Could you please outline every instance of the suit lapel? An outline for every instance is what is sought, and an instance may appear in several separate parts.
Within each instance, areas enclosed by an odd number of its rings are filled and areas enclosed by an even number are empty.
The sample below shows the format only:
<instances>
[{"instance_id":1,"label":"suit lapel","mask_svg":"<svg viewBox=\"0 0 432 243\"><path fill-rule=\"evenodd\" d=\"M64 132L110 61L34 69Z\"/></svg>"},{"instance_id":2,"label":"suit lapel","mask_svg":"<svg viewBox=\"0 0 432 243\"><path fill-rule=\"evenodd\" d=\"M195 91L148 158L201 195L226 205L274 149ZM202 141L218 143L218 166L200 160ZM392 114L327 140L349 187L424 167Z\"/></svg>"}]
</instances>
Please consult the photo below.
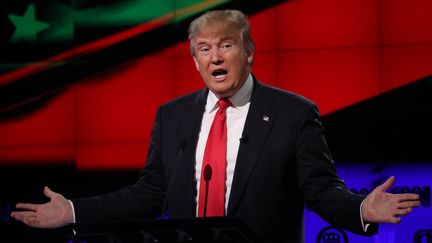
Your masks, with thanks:
<instances>
[{"instance_id":1,"label":"suit lapel","mask_svg":"<svg viewBox=\"0 0 432 243\"><path fill-rule=\"evenodd\" d=\"M268 135L276 118L275 112L271 109L273 104L272 100L265 91L265 87L255 80L254 84L254 88L251 99L251 102L247 117L243 131L243 135L248 137L247 141L241 143L239 148L234 175L232 184L227 213L229 216L237 205L240 199L261 152L262 148L265 144Z\"/></svg>"},{"instance_id":2,"label":"suit lapel","mask_svg":"<svg viewBox=\"0 0 432 243\"><path fill-rule=\"evenodd\" d=\"M196 199L195 164L195 156L197 143L207 96L208 90L206 89L199 92L191 106L187 108L187 112L185 114L181 126L180 136L186 140L186 146L181 159L177 168L177 175L183 175L176 177L175 185L172 185L175 187L173 191L179 192L175 198L176 203L180 206L176 216L181 218L184 217L195 217L196 205Z\"/></svg>"}]
</instances>

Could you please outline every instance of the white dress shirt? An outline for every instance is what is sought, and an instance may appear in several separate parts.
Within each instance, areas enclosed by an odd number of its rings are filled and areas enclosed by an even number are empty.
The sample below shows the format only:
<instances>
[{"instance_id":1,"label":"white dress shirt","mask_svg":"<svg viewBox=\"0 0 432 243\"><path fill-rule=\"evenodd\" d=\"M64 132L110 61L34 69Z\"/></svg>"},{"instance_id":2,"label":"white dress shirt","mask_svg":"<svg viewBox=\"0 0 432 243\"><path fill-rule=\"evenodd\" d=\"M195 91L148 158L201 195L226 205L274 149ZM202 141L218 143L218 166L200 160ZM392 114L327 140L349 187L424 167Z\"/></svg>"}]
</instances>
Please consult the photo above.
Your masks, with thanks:
<instances>
[{"instance_id":1,"label":"white dress shirt","mask_svg":"<svg viewBox=\"0 0 432 243\"><path fill-rule=\"evenodd\" d=\"M229 99L233 106L228 107L226 111L227 131L227 150L226 183L225 206L225 212L226 212L233 179L234 171L237 158L240 141L250 104L250 98L252 94L253 86L253 79L250 73L242 88L233 96ZM213 92L209 91L200 129L196 152L195 174L197 187L197 198L196 196L197 204L196 212L198 216L198 203L200 187L200 179L201 175L204 152L207 140L212 123L219 106L218 106L217 102L219 98Z\"/></svg>"},{"instance_id":2,"label":"white dress shirt","mask_svg":"<svg viewBox=\"0 0 432 243\"><path fill-rule=\"evenodd\" d=\"M227 129L227 159L226 182L225 207L225 211L226 213L231 188L238 151L243 130L250 104L250 100L253 88L253 79L250 73L242 88L233 96L229 99L233 106L228 107L226 111ZM198 204L200 181L204 152L208 136L213 120L218 108L217 102L219 98L213 93L209 91L206 104L205 111L203 115L196 152L195 176L197 183L197 195L196 199L197 205L196 212L198 217ZM72 207L73 218L73 222L76 223L74 208L72 201L69 201Z\"/></svg>"},{"instance_id":3,"label":"white dress shirt","mask_svg":"<svg viewBox=\"0 0 432 243\"><path fill-rule=\"evenodd\" d=\"M231 189L238 152L243 131L250 104L250 100L253 88L253 79L250 73L242 88L233 96L229 99L232 105L226 109L227 132L227 158L226 181L225 208L225 212L226 212ZM209 91L200 129L196 152L195 177L196 177L197 195L196 199L197 205L196 210L196 214L198 217L198 202L200 185L200 181L204 152L209 132L215 115L218 109L218 105L217 102L219 98L213 92ZM366 232L370 224L367 224L363 221L362 212L363 201L360 207L360 217L364 232ZM73 223L76 223L74 207L72 201L69 201L72 207Z\"/></svg>"}]
</instances>

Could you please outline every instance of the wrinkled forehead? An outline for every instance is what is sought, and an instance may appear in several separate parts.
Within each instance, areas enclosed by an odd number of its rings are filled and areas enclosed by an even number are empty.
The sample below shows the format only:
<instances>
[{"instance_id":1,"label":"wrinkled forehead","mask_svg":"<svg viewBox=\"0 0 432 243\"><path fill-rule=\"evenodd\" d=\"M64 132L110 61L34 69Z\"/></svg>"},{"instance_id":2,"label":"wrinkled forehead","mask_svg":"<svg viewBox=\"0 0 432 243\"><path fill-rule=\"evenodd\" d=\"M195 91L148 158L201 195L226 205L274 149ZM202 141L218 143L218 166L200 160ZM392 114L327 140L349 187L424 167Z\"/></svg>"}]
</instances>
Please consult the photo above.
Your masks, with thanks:
<instances>
[{"instance_id":1,"label":"wrinkled forehead","mask_svg":"<svg viewBox=\"0 0 432 243\"><path fill-rule=\"evenodd\" d=\"M200 27L197 32L193 39L195 42L201 39L226 40L231 40L236 41L236 42L240 40L240 29L235 26L227 24L217 23L208 23L208 24L200 26Z\"/></svg>"}]
</instances>

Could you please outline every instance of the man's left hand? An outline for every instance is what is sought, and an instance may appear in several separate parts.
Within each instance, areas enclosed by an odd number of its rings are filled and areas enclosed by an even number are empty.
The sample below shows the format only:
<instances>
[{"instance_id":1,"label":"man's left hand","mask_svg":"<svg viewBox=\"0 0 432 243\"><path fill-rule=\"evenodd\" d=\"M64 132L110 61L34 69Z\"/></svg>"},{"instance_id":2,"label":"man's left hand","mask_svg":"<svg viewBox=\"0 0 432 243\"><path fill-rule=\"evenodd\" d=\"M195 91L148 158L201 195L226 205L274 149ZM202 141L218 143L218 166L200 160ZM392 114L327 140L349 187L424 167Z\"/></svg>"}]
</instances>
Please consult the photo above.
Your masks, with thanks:
<instances>
[{"instance_id":1,"label":"man's left hand","mask_svg":"<svg viewBox=\"0 0 432 243\"><path fill-rule=\"evenodd\" d=\"M419 195L415 194L393 194L385 192L394 185L395 177L393 176L381 185L377 187L368 195L364 201L362 209L362 213L363 219L366 223L399 223L401 220L401 216L407 215L411 212L413 208L420 206Z\"/></svg>"}]
</instances>

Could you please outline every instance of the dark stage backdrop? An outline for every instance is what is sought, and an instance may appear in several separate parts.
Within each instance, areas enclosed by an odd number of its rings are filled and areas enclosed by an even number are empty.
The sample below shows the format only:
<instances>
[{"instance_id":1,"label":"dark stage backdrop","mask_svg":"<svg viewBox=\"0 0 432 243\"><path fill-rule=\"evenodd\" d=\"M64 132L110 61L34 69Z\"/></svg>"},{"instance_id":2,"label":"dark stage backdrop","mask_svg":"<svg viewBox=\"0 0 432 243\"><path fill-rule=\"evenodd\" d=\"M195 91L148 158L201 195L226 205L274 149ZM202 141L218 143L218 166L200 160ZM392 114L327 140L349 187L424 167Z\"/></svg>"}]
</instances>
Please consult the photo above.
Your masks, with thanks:
<instances>
[{"instance_id":1,"label":"dark stage backdrop","mask_svg":"<svg viewBox=\"0 0 432 243\"><path fill-rule=\"evenodd\" d=\"M396 192L418 192L422 197L422 206L399 225L382 225L378 236L370 238L359 237L331 227L306 210L306 242L432 242L432 231L430 202L431 166L430 141L432 130L429 120L432 89L432 2L428 0L291 0L258 0L240 1L218 0L7 0L0 2L0 242L53 242L62 240L63 230L48 231L32 230L12 220L8 215L17 201L43 202L42 187L47 185L69 197L81 196L105 192L134 182L139 170L144 164L155 112L159 105L173 98L204 87L188 50L187 27L191 19L209 9L235 8L242 10L250 16L253 37L257 45L253 72L262 82L298 93L316 102L322 114L329 145L340 173L354 191L366 193L390 175L397 175Z\"/></svg>"}]
</instances>

